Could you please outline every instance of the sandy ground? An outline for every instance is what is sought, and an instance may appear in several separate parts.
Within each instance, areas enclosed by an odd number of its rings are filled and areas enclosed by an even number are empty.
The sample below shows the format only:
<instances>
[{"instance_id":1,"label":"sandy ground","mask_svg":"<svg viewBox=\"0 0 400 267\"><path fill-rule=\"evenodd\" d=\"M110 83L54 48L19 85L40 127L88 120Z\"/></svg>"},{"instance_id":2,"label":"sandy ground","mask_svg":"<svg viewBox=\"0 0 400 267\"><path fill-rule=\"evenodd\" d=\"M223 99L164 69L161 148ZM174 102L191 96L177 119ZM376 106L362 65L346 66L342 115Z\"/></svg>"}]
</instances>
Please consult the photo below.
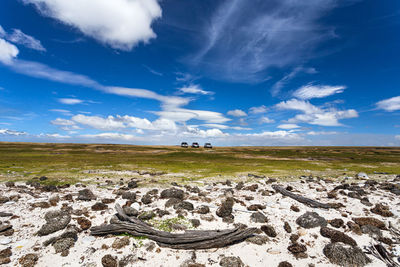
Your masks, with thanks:
<instances>
[{"instance_id":1,"label":"sandy ground","mask_svg":"<svg viewBox=\"0 0 400 267\"><path fill-rule=\"evenodd\" d=\"M0 217L3 224L11 224L15 232L9 236L0 236L0 250L11 248L12 254L8 266L19 266L18 261L21 257L29 253L35 253L39 257L36 266L102 266L103 255L110 254L120 260L128 256L132 257L128 266L179 266L196 255L195 262L207 266L219 266L222 258L228 256L239 257L245 266L276 266L283 261L288 261L294 266L334 266L323 253L323 249L331 240L320 235L320 228L305 229L296 224L296 219L307 211L314 211L327 220L342 218L345 224L354 217L370 216L399 227L400 223L400 197L381 189L368 190L368 200L374 205L379 203L388 205L394 216L386 217L370 212L371 207L361 204L360 200L338 193L336 199L329 199L326 194L341 183L327 183L323 181L302 181L281 183L282 187L292 186L292 192L326 203L330 202L341 203L346 207L328 210L311 208L281 194L275 193L270 185L278 183L268 183L266 178L253 183L246 183L245 186L257 184L258 190L235 190L236 182L229 186L225 184L202 182L198 183L200 191L204 193L210 202L194 193L190 193L183 187L177 187L187 192L187 200L193 204L195 209L202 204L210 207L210 213L215 219L211 221L203 220L200 214L193 211L185 211L187 219L199 219L201 223L197 229L222 229L234 227L232 223L225 223L215 213L223 199L225 190L233 189L233 198L243 201L243 205L237 202L233 206L234 223L241 223L251 227L259 227L265 224L273 226L277 233L277 237L269 237L267 244L257 245L246 241L223 248L202 250L177 250L150 246L154 242L148 239L140 240L130 238L130 244L120 249L112 248L113 241L122 237L111 236L95 237L90 235L90 230L85 230L78 233L78 239L70 249L67 257L56 253L52 245L45 247L43 242L54 236L59 236L64 230L45 236L36 235L37 231L45 224L45 213L52 210L60 210L63 204L70 206L74 210L84 210L93 227L108 222L115 212L114 204L124 205L127 201L114 193L124 185L114 184L86 185L98 199L87 201L77 201L78 191L84 189L80 184L61 189L57 192L47 192L39 188L35 189L22 183L17 183L12 187L8 187L4 184L0 184L0 196L12 198L0 205L0 211L13 213L13 217ZM144 188L139 187L129 190L137 194L137 202L132 205L141 212L154 210L156 208L164 209L166 199L156 198L152 203L145 205L140 202L141 197L148 191L158 187ZM299 243L306 245L308 258L296 259L287 248L291 244L290 236L296 233L300 235ZM246 207L252 204L261 204L267 207L261 211L268 219L268 223L254 223L249 218L254 211L249 211ZM358 235L345 226L338 229L354 239L361 248L375 241L366 234ZM108 204L108 208L101 211L94 211L90 208L97 202L106 198L115 199L115 203ZM46 202L58 195L61 199L57 204L48 208L32 207L33 203ZM154 218L159 221L177 216L176 211L171 207L166 209L172 214ZM369 255L372 262L367 266L386 266L381 261ZM285 221L289 223L293 233L287 233L283 227ZM400 250L399 245L384 245L386 249ZM78 225L74 218L86 216L77 216L72 213L70 224ZM63 196L72 194L73 200L63 200ZM389 231L382 231L385 237L393 238ZM296 212L291 209L293 205L301 210ZM263 196L260 190L266 190ZM361 188L364 182L359 182ZM166 187L157 189L162 191Z\"/></svg>"}]
</instances>

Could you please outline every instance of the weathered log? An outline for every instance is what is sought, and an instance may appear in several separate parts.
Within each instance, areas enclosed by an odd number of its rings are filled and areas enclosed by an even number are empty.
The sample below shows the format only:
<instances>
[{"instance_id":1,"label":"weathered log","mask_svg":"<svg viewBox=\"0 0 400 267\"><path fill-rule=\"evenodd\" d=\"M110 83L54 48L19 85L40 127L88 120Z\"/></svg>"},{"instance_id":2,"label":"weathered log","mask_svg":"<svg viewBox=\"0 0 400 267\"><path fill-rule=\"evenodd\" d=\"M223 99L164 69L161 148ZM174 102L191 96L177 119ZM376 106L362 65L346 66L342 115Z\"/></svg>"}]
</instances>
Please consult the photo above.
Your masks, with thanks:
<instances>
[{"instance_id":1,"label":"weathered log","mask_svg":"<svg viewBox=\"0 0 400 267\"><path fill-rule=\"evenodd\" d=\"M91 235L97 235L118 234L127 233L136 236L144 236L158 243L160 246L178 249L200 249L217 248L227 246L242 241L248 237L252 236L255 232L257 228L249 228L243 229L237 228L222 230L208 230L188 231L184 233L178 234L171 233L154 229L153 227L137 218L127 216L121 207L117 203L116 207L117 215L120 221L106 225L103 225L91 228Z\"/></svg>"},{"instance_id":2,"label":"weathered log","mask_svg":"<svg viewBox=\"0 0 400 267\"><path fill-rule=\"evenodd\" d=\"M293 193L287 190L280 186L276 185L272 185L273 189L278 192L285 196L287 196L299 202L311 207L316 208L320 208L327 209L332 208L332 205L330 204L322 203L315 200L310 199Z\"/></svg>"}]
</instances>

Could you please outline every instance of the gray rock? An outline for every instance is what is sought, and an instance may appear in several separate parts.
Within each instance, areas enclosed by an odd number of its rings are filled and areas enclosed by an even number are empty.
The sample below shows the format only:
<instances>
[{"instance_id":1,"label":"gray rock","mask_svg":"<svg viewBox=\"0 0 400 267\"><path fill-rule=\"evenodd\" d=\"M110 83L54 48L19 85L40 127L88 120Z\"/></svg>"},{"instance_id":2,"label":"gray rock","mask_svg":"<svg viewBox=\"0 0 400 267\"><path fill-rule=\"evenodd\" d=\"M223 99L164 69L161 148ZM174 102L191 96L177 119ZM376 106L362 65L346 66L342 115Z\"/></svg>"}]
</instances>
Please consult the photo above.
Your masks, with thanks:
<instances>
[{"instance_id":1,"label":"gray rock","mask_svg":"<svg viewBox=\"0 0 400 267\"><path fill-rule=\"evenodd\" d=\"M362 233L367 234L371 237L377 240L378 240L382 237L382 233L380 229L372 225L364 225L360 227L362 228L361 229Z\"/></svg>"},{"instance_id":2,"label":"gray rock","mask_svg":"<svg viewBox=\"0 0 400 267\"><path fill-rule=\"evenodd\" d=\"M80 200L87 201L95 200L96 198L96 197L91 190L87 189L83 189L83 190L78 191L78 198L76 199Z\"/></svg>"},{"instance_id":3,"label":"gray rock","mask_svg":"<svg viewBox=\"0 0 400 267\"><path fill-rule=\"evenodd\" d=\"M190 211L194 210L194 208L193 204L187 201L184 201L180 202L174 205L174 209L178 210L179 209L184 209Z\"/></svg>"},{"instance_id":4,"label":"gray rock","mask_svg":"<svg viewBox=\"0 0 400 267\"><path fill-rule=\"evenodd\" d=\"M170 198L170 200L169 198L165 204L165 208L168 208L173 206L181 202L182 202L182 200L177 198Z\"/></svg>"},{"instance_id":5,"label":"gray rock","mask_svg":"<svg viewBox=\"0 0 400 267\"><path fill-rule=\"evenodd\" d=\"M221 205L216 212L216 215L220 217L225 217L231 215L232 212L232 208L234 204L234 199L230 197L229 197L222 201Z\"/></svg>"},{"instance_id":6,"label":"gray rock","mask_svg":"<svg viewBox=\"0 0 400 267\"><path fill-rule=\"evenodd\" d=\"M40 236L42 236L50 234L56 232L65 228L69 223L71 219L71 216L67 213L63 211L50 211L45 214L46 225L45 223L37 233Z\"/></svg>"},{"instance_id":7,"label":"gray rock","mask_svg":"<svg viewBox=\"0 0 400 267\"><path fill-rule=\"evenodd\" d=\"M264 223L268 222L268 218L263 214L260 212L256 212L254 213L250 216L250 220L253 222L258 223Z\"/></svg>"},{"instance_id":8,"label":"gray rock","mask_svg":"<svg viewBox=\"0 0 400 267\"><path fill-rule=\"evenodd\" d=\"M302 227L308 229L318 227L327 226L327 222L324 218L320 216L315 212L307 212L305 213L296 219L296 223Z\"/></svg>"},{"instance_id":9,"label":"gray rock","mask_svg":"<svg viewBox=\"0 0 400 267\"><path fill-rule=\"evenodd\" d=\"M246 241L257 245L263 245L270 241L268 237L264 235L255 235L253 236L252 236L246 239Z\"/></svg>"},{"instance_id":10,"label":"gray rock","mask_svg":"<svg viewBox=\"0 0 400 267\"><path fill-rule=\"evenodd\" d=\"M223 257L220 262L219 265L223 267L243 267L244 265L244 264L239 257L229 256L231 257Z\"/></svg>"},{"instance_id":11,"label":"gray rock","mask_svg":"<svg viewBox=\"0 0 400 267\"><path fill-rule=\"evenodd\" d=\"M119 262L119 267L131 266L132 264L138 260L137 256L133 255L135 254L129 254L131 255L124 256Z\"/></svg>"},{"instance_id":12,"label":"gray rock","mask_svg":"<svg viewBox=\"0 0 400 267\"><path fill-rule=\"evenodd\" d=\"M129 206L125 206L124 205L123 210L126 214L126 215L131 216L135 216L135 218L138 214L138 211L135 209Z\"/></svg>"},{"instance_id":13,"label":"gray rock","mask_svg":"<svg viewBox=\"0 0 400 267\"><path fill-rule=\"evenodd\" d=\"M75 241L73 238L67 237L68 238L63 238L58 240L53 243L53 247L55 248L56 253L61 253L67 250L74 245Z\"/></svg>"},{"instance_id":14,"label":"gray rock","mask_svg":"<svg viewBox=\"0 0 400 267\"><path fill-rule=\"evenodd\" d=\"M182 200L183 200L184 196L184 191L180 189L172 188L168 189L166 189L161 192L161 198L165 199L166 198L170 199L171 198L176 198Z\"/></svg>"},{"instance_id":15,"label":"gray rock","mask_svg":"<svg viewBox=\"0 0 400 267\"><path fill-rule=\"evenodd\" d=\"M20 258L19 257L18 263L19 261L20 266L25 267L31 267L35 266L39 258L37 254L31 253L25 255Z\"/></svg>"},{"instance_id":16,"label":"gray rock","mask_svg":"<svg viewBox=\"0 0 400 267\"><path fill-rule=\"evenodd\" d=\"M122 199L126 199L131 201L135 201L136 199L136 194L133 192L126 191L122 193Z\"/></svg>"},{"instance_id":17,"label":"gray rock","mask_svg":"<svg viewBox=\"0 0 400 267\"><path fill-rule=\"evenodd\" d=\"M117 258L112 256L113 255L108 254L104 256L103 257L101 261L103 266L104 267L117 267L118 265Z\"/></svg>"},{"instance_id":18,"label":"gray rock","mask_svg":"<svg viewBox=\"0 0 400 267\"><path fill-rule=\"evenodd\" d=\"M331 243L326 245L323 250L324 255L329 259L331 263L336 264L340 266L348 266L361 267L366 265L372 261L364 254L360 248L356 246L354 247L338 242L335 243Z\"/></svg>"},{"instance_id":19,"label":"gray rock","mask_svg":"<svg viewBox=\"0 0 400 267\"><path fill-rule=\"evenodd\" d=\"M201 214L206 214L210 212L210 211L209 207L205 205L202 205L198 207L195 212Z\"/></svg>"}]
</instances>

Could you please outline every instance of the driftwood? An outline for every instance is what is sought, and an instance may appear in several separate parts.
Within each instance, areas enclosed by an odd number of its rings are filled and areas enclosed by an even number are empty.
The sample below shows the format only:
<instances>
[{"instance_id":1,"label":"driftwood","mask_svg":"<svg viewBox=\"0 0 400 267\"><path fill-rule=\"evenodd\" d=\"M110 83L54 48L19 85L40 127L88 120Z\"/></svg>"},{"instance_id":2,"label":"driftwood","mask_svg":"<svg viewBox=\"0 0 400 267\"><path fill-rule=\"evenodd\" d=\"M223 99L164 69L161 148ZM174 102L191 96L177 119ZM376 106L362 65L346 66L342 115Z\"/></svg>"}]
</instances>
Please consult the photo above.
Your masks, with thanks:
<instances>
[{"instance_id":1,"label":"driftwood","mask_svg":"<svg viewBox=\"0 0 400 267\"><path fill-rule=\"evenodd\" d=\"M249 228L243 229L237 228L222 230L191 230L181 234L177 234L156 230L150 225L135 217L130 217L126 215L121 206L117 204L116 207L118 221L114 221L107 225L103 225L91 228L91 235L97 235L118 234L127 233L136 236L144 236L156 242L161 246L177 249L199 249L218 248L223 247L242 241L251 236L255 233L256 228Z\"/></svg>"},{"instance_id":2,"label":"driftwood","mask_svg":"<svg viewBox=\"0 0 400 267\"><path fill-rule=\"evenodd\" d=\"M364 249L366 254L368 254L372 255L378 259L382 261L389 267L400 267L400 264L396 263L392 258L390 255L390 253L380 244L372 244L369 246L365 246Z\"/></svg>"},{"instance_id":3,"label":"driftwood","mask_svg":"<svg viewBox=\"0 0 400 267\"><path fill-rule=\"evenodd\" d=\"M316 208L320 208L327 209L332 208L332 205L330 204L318 202L318 201L307 198L300 195L295 194L287 190L280 186L276 185L272 185L273 189L278 192L285 196L287 196L299 202L311 207Z\"/></svg>"}]
</instances>

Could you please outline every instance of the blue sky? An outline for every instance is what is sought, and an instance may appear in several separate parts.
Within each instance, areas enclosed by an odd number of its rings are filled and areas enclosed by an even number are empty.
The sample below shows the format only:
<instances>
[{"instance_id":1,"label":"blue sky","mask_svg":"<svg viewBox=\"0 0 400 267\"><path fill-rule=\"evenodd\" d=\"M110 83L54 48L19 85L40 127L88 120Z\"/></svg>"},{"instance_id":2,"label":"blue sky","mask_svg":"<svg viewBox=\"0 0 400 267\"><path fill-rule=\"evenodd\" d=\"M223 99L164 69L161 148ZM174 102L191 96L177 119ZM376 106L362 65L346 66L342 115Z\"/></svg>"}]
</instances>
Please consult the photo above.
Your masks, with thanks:
<instances>
[{"instance_id":1,"label":"blue sky","mask_svg":"<svg viewBox=\"0 0 400 267\"><path fill-rule=\"evenodd\" d=\"M396 0L377 1L371 0L308 0L302 1L280 0L202 0L162 0L2 0L0 6L0 141L61 142L150 144L178 144L182 141L191 142L211 142L216 145L359 145L400 146L400 2Z\"/></svg>"}]
</instances>

